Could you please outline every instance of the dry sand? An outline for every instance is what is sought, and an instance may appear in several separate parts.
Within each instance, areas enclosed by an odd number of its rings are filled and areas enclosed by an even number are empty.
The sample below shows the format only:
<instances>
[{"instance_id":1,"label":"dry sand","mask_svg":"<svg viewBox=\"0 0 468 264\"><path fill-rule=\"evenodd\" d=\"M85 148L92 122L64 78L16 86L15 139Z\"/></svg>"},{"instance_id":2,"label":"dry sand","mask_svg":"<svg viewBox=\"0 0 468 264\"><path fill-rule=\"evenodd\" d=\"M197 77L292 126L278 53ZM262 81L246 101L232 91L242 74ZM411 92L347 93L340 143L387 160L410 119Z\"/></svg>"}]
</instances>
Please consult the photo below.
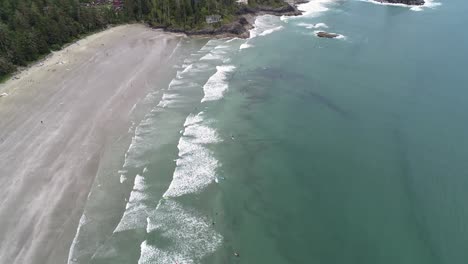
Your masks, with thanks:
<instances>
[{"instance_id":1,"label":"dry sand","mask_svg":"<svg viewBox=\"0 0 468 264\"><path fill-rule=\"evenodd\" d=\"M19 79L11 80L0 86L0 94L9 94L0 98L0 231L0 263L19 264L66 263L69 248L74 236L89 191L103 155L118 135L127 132L133 105L146 95L151 86L162 76L181 36L155 31L141 25L126 25L113 28L91 36L67 47L18 75Z\"/></svg>"}]
</instances>

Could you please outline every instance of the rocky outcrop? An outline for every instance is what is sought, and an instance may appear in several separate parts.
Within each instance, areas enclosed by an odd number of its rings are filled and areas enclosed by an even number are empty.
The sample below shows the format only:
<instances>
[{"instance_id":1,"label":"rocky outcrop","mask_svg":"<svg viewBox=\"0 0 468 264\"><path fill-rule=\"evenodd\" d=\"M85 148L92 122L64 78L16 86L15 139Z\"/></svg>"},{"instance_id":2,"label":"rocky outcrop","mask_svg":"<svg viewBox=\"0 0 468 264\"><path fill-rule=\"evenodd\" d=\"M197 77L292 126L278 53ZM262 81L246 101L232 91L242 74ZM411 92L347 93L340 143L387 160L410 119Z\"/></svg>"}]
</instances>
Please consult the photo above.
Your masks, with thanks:
<instances>
[{"instance_id":1,"label":"rocky outcrop","mask_svg":"<svg viewBox=\"0 0 468 264\"><path fill-rule=\"evenodd\" d=\"M373 1L384 3L393 3L397 4L397 3L401 4L412 5L424 5L425 3L425 1L423 0L375 0Z\"/></svg>"},{"instance_id":2,"label":"rocky outcrop","mask_svg":"<svg viewBox=\"0 0 468 264\"><path fill-rule=\"evenodd\" d=\"M320 31L322 32L318 32L315 34L319 37L324 38L335 38L339 36L340 35L335 33L331 33Z\"/></svg>"},{"instance_id":3,"label":"rocky outcrop","mask_svg":"<svg viewBox=\"0 0 468 264\"><path fill-rule=\"evenodd\" d=\"M252 27L248 21L243 17L239 17L237 20L231 23L223 25L219 27L215 27L211 26L200 29L187 30L176 28L162 28L165 30L170 32L183 33L190 36L211 36L228 37L232 37L249 38L249 29Z\"/></svg>"},{"instance_id":4,"label":"rocky outcrop","mask_svg":"<svg viewBox=\"0 0 468 264\"><path fill-rule=\"evenodd\" d=\"M286 4L280 7L260 6L252 7L246 5L240 8L236 14L238 18L233 22L219 26L208 25L201 29L190 29L188 30L179 28L152 26L155 28L161 28L169 32L184 33L188 35L227 37L232 37L249 38L249 30L253 28L253 23L255 16L269 14L279 16L285 15L288 16L297 16L303 13L297 9L296 4L305 1L303 0L294 0L295 4L284 3Z\"/></svg>"}]
</instances>

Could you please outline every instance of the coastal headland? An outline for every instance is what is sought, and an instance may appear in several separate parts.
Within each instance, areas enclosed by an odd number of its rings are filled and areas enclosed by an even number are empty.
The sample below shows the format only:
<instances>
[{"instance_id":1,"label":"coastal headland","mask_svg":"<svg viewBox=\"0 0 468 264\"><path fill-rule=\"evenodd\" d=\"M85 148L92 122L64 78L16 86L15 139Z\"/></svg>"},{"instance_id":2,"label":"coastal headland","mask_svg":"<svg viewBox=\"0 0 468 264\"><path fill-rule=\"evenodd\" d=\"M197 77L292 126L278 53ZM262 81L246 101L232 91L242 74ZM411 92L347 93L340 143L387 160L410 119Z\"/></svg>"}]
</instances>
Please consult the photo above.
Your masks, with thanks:
<instances>
[{"instance_id":1,"label":"coastal headland","mask_svg":"<svg viewBox=\"0 0 468 264\"><path fill-rule=\"evenodd\" d=\"M297 16L302 15L303 12L296 7L300 4L309 2L306 0L292 0L290 1L285 1L282 6L276 7L265 5L250 6L241 4L232 22L226 23L225 24L219 23L211 25L209 23L200 29L186 29L169 26L155 26L155 28L161 28L169 32L183 33L189 36L203 36L223 38L226 37L231 37L248 38L250 34L249 30L254 27L255 19L258 16L264 15L287 16Z\"/></svg>"}]
</instances>

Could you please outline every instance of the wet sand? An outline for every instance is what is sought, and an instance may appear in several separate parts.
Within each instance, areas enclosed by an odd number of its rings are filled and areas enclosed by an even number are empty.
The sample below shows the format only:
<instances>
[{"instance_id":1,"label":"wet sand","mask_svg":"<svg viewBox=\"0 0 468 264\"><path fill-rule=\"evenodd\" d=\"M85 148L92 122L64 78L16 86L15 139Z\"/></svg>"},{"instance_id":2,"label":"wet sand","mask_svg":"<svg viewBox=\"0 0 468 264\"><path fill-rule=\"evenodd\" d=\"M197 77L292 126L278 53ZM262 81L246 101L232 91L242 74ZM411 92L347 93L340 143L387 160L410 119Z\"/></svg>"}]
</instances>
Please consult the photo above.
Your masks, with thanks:
<instances>
[{"instance_id":1,"label":"wet sand","mask_svg":"<svg viewBox=\"0 0 468 264\"><path fill-rule=\"evenodd\" d=\"M0 198L0 263L23 264L66 263L68 254L86 199L103 157L117 140L127 133L130 126L130 118L135 104L145 96L170 65L168 63L182 36L156 31L140 25L125 25L110 29L88 37L59 51L19 74L18 78L0 85L0 94L8 95L0 98L0 183L2 188Z\"/></svg>"}]
</instances>

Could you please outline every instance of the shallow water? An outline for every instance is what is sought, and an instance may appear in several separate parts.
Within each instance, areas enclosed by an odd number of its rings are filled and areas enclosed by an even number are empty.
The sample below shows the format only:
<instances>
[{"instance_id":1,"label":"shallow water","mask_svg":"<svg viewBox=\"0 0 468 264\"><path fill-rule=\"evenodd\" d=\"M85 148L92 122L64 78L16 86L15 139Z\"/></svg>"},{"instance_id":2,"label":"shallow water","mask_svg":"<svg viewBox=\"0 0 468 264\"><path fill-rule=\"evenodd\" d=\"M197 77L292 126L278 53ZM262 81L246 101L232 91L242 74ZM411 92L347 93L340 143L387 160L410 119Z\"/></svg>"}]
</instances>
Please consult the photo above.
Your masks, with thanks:
<instances>
[{"instance_id":1,"label":"shallow water","mask_svg":"<svg viewBox=\"0 0 468 264\"><path fill-rule=\"evenodd\" d=\"M261 17L250 40L233 39L188 41L181 48L188 50L174 78L160 96L148 100L149 110L141 123L136 126L134 138L119 172L111 172L108 181L122 190L111 189L103 196L90 196L88 209L106 229L98 240L92 225L84 224L75 254L76 262L89 263L418 263L463 263L468 257L465 249L468 238L466 200L468 143L464 139L468 129L465 85L468 79L464 72L467 60L467 35L457 33L467 21L460 6L467 6L462 1L453 1L414 10L406 7L376 5L363 1L315 1L302 7L308 10L305 16L293 18ZM103 199L121 199L110 215L103 206L93 208L91 204L101 204ZM317 30L325 30L343 35L341 39L318 39L313 32Z\"/></svg>"}]
</instances>

